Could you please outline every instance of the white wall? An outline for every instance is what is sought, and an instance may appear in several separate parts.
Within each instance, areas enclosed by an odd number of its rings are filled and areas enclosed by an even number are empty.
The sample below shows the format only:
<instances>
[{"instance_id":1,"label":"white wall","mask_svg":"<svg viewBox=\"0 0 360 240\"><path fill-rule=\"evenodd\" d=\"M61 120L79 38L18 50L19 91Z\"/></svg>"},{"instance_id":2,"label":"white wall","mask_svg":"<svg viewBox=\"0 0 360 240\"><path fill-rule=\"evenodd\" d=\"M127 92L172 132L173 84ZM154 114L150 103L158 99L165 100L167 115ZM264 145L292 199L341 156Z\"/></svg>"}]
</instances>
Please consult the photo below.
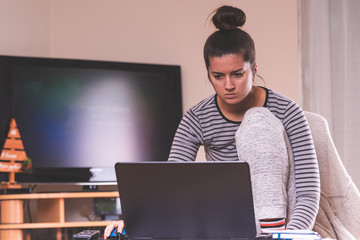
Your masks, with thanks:
<instances>
[{"instance_id":1,"label":"white wall","mask_svg":"<svg viewBox=\"0 0 360 240\"><path fill-rule=\"evenodd\" d=\"M243 9L247 15L247 22L244 27L254 39L257 50L258 73L266 80L266 86L280 92L297 101L299 97L297 14L297 0L274 0L270 1L254 0L171 0L109 0L105 1L91 0L0 0L0 54L7 55L45 56L54 57L122 61L181 65L182 73L183 101L184 111L212 93L213 90L207 79L202 53L202 49L206 39L214 30L207 18L214 9L224 4L234 5Z\"/></svg>"}]
</instances>

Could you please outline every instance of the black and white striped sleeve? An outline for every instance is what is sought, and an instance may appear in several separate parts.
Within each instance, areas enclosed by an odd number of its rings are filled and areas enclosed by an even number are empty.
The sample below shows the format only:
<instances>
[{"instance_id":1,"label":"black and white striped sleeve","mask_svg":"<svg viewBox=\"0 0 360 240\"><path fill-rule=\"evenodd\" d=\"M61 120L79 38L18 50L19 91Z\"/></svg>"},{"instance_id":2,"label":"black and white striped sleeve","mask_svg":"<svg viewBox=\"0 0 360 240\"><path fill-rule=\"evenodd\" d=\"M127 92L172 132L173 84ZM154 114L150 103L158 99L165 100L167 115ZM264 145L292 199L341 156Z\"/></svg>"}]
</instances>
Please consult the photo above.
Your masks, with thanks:
<instances>
[{"instance_id":1,"label":"black and white striped sleeve","mask_svg":"<svg viewBox=\"0 0 360 240\"><path fill-rule=\"evenodd\" d=\"M172 145L168 161L195 161L197 154L199 148L202 143L201 139L202 133L198 118L195 115L190 109L184 116L181 121L176 132Z\"/></svg>"},{"instance_id":2,"label":"black and white striped sleeve","mask_svg":"<svg viewBox=\"0 0 360 240\"><path fill-rule=\"evenodd\" d=\"M288 135L293 154L294 162L296 197L295 207L286 229L309 229L311 230L315 221L319 206L320 192L320 180L318 164L314 144L308 123L304 113L298 105L294 103L290 103L286 110L283 121L283 123Z\"/></svg>"}]
</instances>

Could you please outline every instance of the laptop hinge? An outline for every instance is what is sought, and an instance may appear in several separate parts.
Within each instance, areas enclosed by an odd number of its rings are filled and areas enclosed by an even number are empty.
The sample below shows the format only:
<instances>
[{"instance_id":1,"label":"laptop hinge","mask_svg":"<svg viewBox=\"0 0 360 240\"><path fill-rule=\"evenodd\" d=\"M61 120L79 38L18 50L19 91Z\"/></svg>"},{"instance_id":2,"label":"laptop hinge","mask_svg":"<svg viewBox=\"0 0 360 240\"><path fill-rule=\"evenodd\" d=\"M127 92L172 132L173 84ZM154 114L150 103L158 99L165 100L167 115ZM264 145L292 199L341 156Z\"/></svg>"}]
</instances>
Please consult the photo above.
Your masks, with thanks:
<instances>
[{"instance_id":1,"label":"laptop hinge","mask_svg":"<svg viewBox=\"0 0 360 240\"><path fill-rule=\"evenodd\" d=\"M135 237L135 240L179 240L179 238L160 238L146 237Z\"/></svg>"},{"instance_id":2,"label":"laptop hinge","mask_svg":"<svg viewBox=\"0 0 360 240\"><path fill-rule=\"evenodd\" d=\"M135 237L135 240L181 240L181 238L161 238L145 237ZM255 238L227 238L225 239L220 239L223 240L253 240L253 239L255 240ZM189 240L191 239L186 239ZM218 240L220 240L219 238Z\"/></svg>"}]
</instances>

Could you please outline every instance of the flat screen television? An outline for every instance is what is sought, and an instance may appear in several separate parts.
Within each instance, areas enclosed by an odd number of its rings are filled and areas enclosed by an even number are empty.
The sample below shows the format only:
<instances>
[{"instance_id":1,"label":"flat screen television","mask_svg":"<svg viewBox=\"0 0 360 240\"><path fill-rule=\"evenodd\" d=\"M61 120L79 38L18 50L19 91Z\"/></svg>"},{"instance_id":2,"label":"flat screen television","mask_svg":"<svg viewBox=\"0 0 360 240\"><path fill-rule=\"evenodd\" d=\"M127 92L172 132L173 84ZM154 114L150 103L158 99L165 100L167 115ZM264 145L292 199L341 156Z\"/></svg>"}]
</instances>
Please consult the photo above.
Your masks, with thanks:
<instances>
[{"instance_id":1,"label":"flat screen television","mask_svg":"<svg viewBox=\"0 0 360 240\"><path fill-rule=\"evenodd\" d=\"M27 183L89 183L116 182L114 164L118 162L149 161L166 161L177 126L182 116L182 99L180 66L170 65L146 64L87 60L0 56L0 119L1 149L6 138L11 117L16 121L27 156L31 158L34 170L32 174L16 174L16 181ZM6 179L6 173L1 173L2 180Z\"/></svg>"}]
</instances>

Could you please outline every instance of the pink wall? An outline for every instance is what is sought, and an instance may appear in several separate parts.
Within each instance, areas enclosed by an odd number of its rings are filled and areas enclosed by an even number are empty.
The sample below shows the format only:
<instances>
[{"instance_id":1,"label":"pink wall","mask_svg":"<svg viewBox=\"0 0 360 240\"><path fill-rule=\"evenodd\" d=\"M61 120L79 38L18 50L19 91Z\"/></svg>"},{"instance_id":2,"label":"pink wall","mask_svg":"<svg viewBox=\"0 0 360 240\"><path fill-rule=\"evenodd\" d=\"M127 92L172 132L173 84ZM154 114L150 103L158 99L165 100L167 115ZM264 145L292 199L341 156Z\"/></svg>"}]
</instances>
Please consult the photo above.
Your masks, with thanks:
<instances>
[{"instance_id":1,"label":"pink wall","mask_svg":"<svg viewBox=\"0 0 360 240\"><path fill-rule=\"evenodd\" d=\"M50 37L51 23L50 19L51 11L51 1L45 0L28 1L16 0L0 0L0 55L15 55L38 56L50 56Z\"/></svg>"},{"instance_id":2,"label":"pink wall","mask_svg":"<svg viewBox=\"0 0 360 240\"><path fill-rule=\"evenodd\" d=\"M208 82L202 56L202 50L204 42L213 29L207 18L212 11L224 3L241 7L247 14L248 20L245 26L254 39L257 49L259 74L265 78L267 86L283 93L293 99L298 101L298 61L297 28L297 0L275 0L271 1L251 0L222 1L214 0L184 0L170 1L166 0L102 1L91 0L81 1L62 0L64 1L53 1L52 14L51 56L58 57L97 59L138 62L173 64L181 65L182 69L184 102L184 111L214 91Z\"/></svg>"},{"instance_id":3,"label":"pink wall","mask_svg":"<svg viewBox=\"0 0 360 240\"><path fill-rule=\"evenodd\" d=\"M254 0L171 0L135 0L131 1L119 0L98 1L94 0L30 0L26 1L18 0L0 0L0 54L12 55L45 56L68 58L95 59L151 63L177 64L182 66L184 105L184 111L214 91L207 80L202 55L202 49L204 42L213 29L206 19L215 8L223 4L235 5L243 9L247 15L247 22L245 28L253 36L257 49L257 59L259 74L266 79L266 86L283 93L297 101L299 97L297 26L297 0L274 0L270 1Z\"/></svg>"},{"instance_id":4,"label":"pink wall","mask_svg":"<svg viewBox=\"0 0 360 240\"><path fill-rule=\"evenodd\" d=\"M7 55L43 56L54 57L122 61L181 65L184 106L184 111L211 94L213 90L208 81L202 55L202 50L205 40L214 30L207 19L210 13L216 8L224 4L234 5L243 9L247 15L247 22L244 27L254 39L257 50L258 73L265 79L267 87L280 92L297 101L299 100L298 40L297 17L297 0L274 0L270 1L256 0L171 0L109 0L105 1L91 0L0 0L0 54ZM198 160L203 160L202 150Z\"/></svg>"}]
</instances>

